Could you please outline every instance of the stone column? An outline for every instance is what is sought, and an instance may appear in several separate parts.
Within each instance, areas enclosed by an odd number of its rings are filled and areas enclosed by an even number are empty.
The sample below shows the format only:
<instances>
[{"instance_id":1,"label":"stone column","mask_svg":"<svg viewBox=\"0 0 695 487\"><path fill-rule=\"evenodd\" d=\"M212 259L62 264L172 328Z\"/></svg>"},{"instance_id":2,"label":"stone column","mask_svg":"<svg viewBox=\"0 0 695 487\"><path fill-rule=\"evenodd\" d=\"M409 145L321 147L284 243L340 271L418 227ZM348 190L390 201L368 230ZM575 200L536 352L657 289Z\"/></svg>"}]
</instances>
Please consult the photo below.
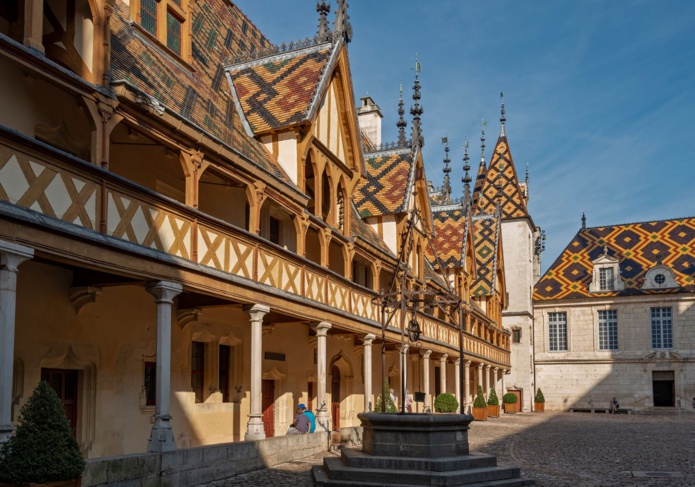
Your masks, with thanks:
<instances>
[{"instance_id":1,"label":"stone column","mask_svg":"<svg viewBox=\"0 0 695 487\"><path fill-rule=\"evenodd\" d=\"M402 381L398 408L399 412L404 409L405 403L405 397L407 388L408 378L408 351L410 347L410 344L406 343L402 346L400 355L401 359L400 363L401 371L401 377Z\"/></svg>"},{"instance_id":2,"label":"stone column","mask_svg":"<svg viewBox=\"0 0 695 487\"><path fill-rule=\"evenodd\" d=\"M14 428L11 417L15 335L15 322L17 285L18 267L25 261L33 258L34 250L30 248L4 241L0 241L0 442L4 442L13 434Z\"/></svg>"},{"instance_id":3,"label":"stone column","mask_svg":"<svg viewBox=\"0 0 695 487\"><path fill-rule=\"evenodd\" d=\"M484 364L480 363L477 365L478 373L478 377L477 384L482 387L484 387L483 384L483 368ZM474 395L477 395L477 386L476 388L476 392L475 390Z\"/></svg>"},{"instance_id":4,"label":"stone column","mask_svg":"<svg viewBox=\"0 0 695 487\"><path fill-rule=\"evenodd\" d=\"M498 374L499 368L497 367L495 367L491 370L493 370L493 384L492 384L499 396L499 392L497 387L498 379Z\"/></svg>"},{"instance_id":5,"label":"stone column","mask_svg":"<svg viewBox=\"0 0 695 487\"><path fill-rule=\"evenodd\" d=\"M462 403L460 383L460 377L461 379L460 370L461 359L459 358L454 362L455 368L455 396L459 404L458 412L460 413L464 410Z\"/></svg>"},{"instance_id":6,"label":"stone column","mask_svg":"<svg viewBox=\"0 0 695 487\"><path fill-rule=\"evenodd\" d=\"M440 358L440 390L442 394L446 392L447 379L446 375L448 354L443 354Z\"/></svg>"},{"instance_id":7,"label":"stone column","mask_svg":"<svg viewBox=\"0 0 695 487\"><path fill-rule=\"evenodd\" d=\"M251 441L265 438L265 432L262 415L262 325L264 316L271 310L267 305L259 304L243 306L244 311L248 313L251 319L251 360L250 409L249 420L245 437L245 441Z\"/></svg>"},{"instance_id":8,"label":"stone column","mask_svg":"<svg viewBox=\"0 0 695 487\"><path fill-rule=\"evenodd\" d=\"M325 431L331 431L329 417L326 404L326 380L327 376L326 349L326 339L328 330L333 326L326 322L321 322L314 327L317 335L317 380L318 384L317 391L317 401L319 408L317 418L317 425L321 427Z\"/></svg>"},{"instance_id":9,"label":"stone column","mask_svg":"<svg viewBox=\"0 0 695 487\"><path fill-rule=\"evenodd\" d=\"M466 406L469 404L470 392L470 370L471 360L467 360L464 365L464 389L465 387L464 394L464 403ZM467 407L461 412L467 412Z\"/></svg>"},{"instance_id":10,"label":"stone column","mask_svg":"<svg viewBox=\"0 0 695 487\"><path fill-rule=\"evenodd\" d=\"M148 283L146 290L155 297L157 307L156 324L157 329L156 382L155 420L148 443L148 452L162 452L176 450L176 445L170 422L171 418L170 414L171 350L171 328L173 299L182 292L182 286L177 283L162 281Z\"/></svg>"},{"instance_id":11,"label":"stone column","mask_svg":"<svg viewBox=\"0 0 695 487\"><path fill-rule=\"evenodd\" d=\"M425 402L424 406L426 410L431 405L430 391L430 358L432 351L428 349L423 355L423 374L424 378L423 382L425 395Z\"/></svg>"},{"instance_id":12,"label":"stone column","mask_svg":"<svg viewBox=\"0 0 695 487\"><path fill-rule=\"evenodd\" d=\"M372 346L375 335L370 333L363 337L364 347L364 411L371 412L373 408L372 403L372 380L373 376L372 367Z\"/></svg>"},{"instance_id":13,"label":"stone column","mask_svg":"<svg viewBox=\"0 0 695 487\"><path fill-rule=\"evenodd\" d=\"M490 384L490 372L491 366L489 365L485 365L485 376L484 374L485 379L484 394L487 400L488 396L489 398Z\"/></svg>"},{"instance_id":14,"label":"stone column","mask_svg":"<svg viewBox=\"0 0 695 487\"><path fill-rule=\"evenodd\" d=\"M502 397L506 392L505 387L505 379L506 369L502 369L501 380L501 393Z\"/></svg>"}]
</instances>

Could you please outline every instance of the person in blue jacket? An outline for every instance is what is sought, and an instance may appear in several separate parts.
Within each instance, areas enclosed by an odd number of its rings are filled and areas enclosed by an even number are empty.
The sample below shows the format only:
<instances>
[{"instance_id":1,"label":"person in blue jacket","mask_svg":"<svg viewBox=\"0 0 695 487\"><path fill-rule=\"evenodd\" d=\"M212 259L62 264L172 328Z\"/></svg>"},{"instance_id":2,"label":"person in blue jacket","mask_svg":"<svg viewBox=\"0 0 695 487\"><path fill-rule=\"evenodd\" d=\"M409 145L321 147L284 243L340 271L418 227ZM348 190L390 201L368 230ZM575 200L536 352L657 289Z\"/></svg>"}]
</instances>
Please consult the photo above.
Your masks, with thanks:
<instances>
[{"instance_id":1,"label":"person in blue jacket","mask_svg":"<svg viewBox=\"0 0 695 487\"><path fill-rule=\"evenodd\" d=\"M307 410L306 406L302 403L298 404L298 408L302 410L304 415L308 416L309 417L310 425L309 433L311 433L315 432L316 426L316 419L314 413L308 410Z\"/></svg>"}]
</instances>

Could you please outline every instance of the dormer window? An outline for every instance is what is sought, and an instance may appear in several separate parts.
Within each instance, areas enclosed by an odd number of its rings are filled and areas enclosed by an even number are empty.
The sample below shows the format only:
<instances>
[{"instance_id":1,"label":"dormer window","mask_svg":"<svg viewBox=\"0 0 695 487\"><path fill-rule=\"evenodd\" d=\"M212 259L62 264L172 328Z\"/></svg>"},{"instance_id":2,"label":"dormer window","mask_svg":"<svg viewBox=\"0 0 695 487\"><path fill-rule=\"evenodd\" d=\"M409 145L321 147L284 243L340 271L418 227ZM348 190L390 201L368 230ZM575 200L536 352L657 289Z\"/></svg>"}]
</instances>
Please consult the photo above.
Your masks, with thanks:
<instances>
[{"instance_id":1,"label":"dormer window","mask_svg":"<svg viewBox=\"0 0 695 487\"><path fill-rule=\"evenodd\" d=\"M625 289L625 285L620 276L619 259L608 255L608 249L604 246L604 251L602 255L593 261L593 274L592 281L589 286L589 291L595 293L602 292L621 291Z\"/></svg>"},{"instance_id":2,"label":"dormer window","mask_svg":"<svg viewBox=\"0 0 695 487\"><path fill-rule=\"evenodd\" d=\"M672 270L666 266L660 263L659 263L647 271L644 278L644 282L641 289L645 290L654 289L671 289L680 287L676 280L675 276Z\"/></svg>"}]
</instances>

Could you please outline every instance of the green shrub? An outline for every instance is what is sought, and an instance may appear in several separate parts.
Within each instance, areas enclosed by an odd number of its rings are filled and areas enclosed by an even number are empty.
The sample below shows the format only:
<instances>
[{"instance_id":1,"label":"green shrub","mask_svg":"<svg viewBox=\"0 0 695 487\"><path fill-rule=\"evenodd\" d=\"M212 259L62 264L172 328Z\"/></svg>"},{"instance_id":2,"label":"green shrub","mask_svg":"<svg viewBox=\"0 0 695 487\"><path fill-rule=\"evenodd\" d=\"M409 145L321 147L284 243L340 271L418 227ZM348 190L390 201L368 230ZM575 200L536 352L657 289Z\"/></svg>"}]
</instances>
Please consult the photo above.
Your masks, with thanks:
<instances>
[{"instance_id":1,"label":"green shrub","mask_svg":"<svg viewBox=\"0 0 695 487\"><path fill-rule=\"evenodd\" d=\"M518 401L518 397L514 394L512 393L508 393L503 395L503 402L506 404L516 404Z\"/></svg>"},{"instance_id":2,"label":"green shrub","mask_svg":"<svg viewBox=\"0 0 695 487\"><path fill-rule=\"evenodd\" d=\"M482 386L478 385L477 393L476 397L474 401L473 407L478 408L485 408L486 406L486 402L483 393Z\"/></svg>"},{"instance_id":3,"label":"green shrub","mask_svg":"<svg viewBox=\"0 0 695 487\"><path fill-rule=\"evenodd\" d=\"M495 390L494 385L491 389L489 394L487 403L488 405L497 406L499 405L499 400Z\"/></svg>"},{"instance_id":4,"label":"green shrub","mask_svg":"<svg viewBox=\"0 0 695 487\"><path fill-rule=\"evenodd\" d=\"M69 422L64 412L60 399L47 382L40 382L20 412L19 423L15 434L2 447L0 455L0 481L23 485L31 483L45 483L78 478L83 472L85 465L79 446L72 434Z\"/></svg>"},{"instance_id":5,"label":"green shrub","mask_svg":"<svg viewBox=\"0 0 695 487\"><path fill-rule=\"evenodd\" d=\"M441 413L453 413L457 411L459 405L457 400L452 394L448 393L440 393L435 399L434 406L436 412Z\"/></svg>"},{"instance_id":6,"label":"green shrub","mask_svg":"<svg viewBox=\"0 0 695 487\"><path fill-rule=\"evenodd\" d=\"M392 413L396 413L397 411L396 407L393 401L390 396L390 387L388 379L385 379L384 384L384 390L386 391L385 412ZM382 412L382 399L383 393L377 397L375 412Z\"/></svg>"},{"instance_id":7,"label":"green shrub","mask_svg":"<svg viewBox=\"0 0 695 487\"><path fill-rule=\"evenodd\" d=\"M538 388L535 396L534 401L536 403L545 403L545 399L543 394L540 388Z\"/></svg>"}]
</instances>

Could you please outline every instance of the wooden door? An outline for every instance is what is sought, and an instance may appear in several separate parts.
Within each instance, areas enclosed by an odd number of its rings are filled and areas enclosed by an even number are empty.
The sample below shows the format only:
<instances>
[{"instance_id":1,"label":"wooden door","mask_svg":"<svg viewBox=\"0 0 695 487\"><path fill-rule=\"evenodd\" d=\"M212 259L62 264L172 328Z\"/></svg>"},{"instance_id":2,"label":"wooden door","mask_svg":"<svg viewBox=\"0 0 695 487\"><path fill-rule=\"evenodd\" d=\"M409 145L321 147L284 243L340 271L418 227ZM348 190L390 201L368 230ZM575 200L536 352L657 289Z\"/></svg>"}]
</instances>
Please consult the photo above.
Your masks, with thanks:
<instances>
[{"instance_id":1,"label":"wooden door","mask_svg":"<svg viewBox=\"0 0 695 487\"><path fill-rule=\"evenodd\" d=\"M65 413L69 421L73 436L76 436L76 432L78 413L78 371L65 369L42 369L41 374L41 380L47 382L54 389L61 401Z\"/></svg>"},{"instance_id":2,"label":"wooden door","mask_svg":"<svg viewBox=\"0 0 695 487\"><path fill-rule=\"evenodd\" d=\"M262 417L266 437L274 437L274 402L275 398L274 389L274 380L262 380Z\"/></svg>"},{"instance_id":3,"label":"wooden door","mask_svg":"<svg viewBox=\"0 0 695 487\"><path fill-rule=\"evenodd\" d=\"M516 389L510 389L506 392L512 393L517 396L518 400L517 405L517 411L521 412L523 410L522 406L523 406L522 398L523 398L522 390Z\"/></svg>"},{"instance_id":4,"label":"wooden door","mask_svg":"<svg viewBox=\"0 0 695 487\"><path fill-rule=\"evenodd\" d=\"M337 366L333 366L332 371L332 390L331 399L332 401L331 406L332 428L333 431L340 431L340 402L341 398L340 393L340 371Z\"/></svg>"}]
</instances>

